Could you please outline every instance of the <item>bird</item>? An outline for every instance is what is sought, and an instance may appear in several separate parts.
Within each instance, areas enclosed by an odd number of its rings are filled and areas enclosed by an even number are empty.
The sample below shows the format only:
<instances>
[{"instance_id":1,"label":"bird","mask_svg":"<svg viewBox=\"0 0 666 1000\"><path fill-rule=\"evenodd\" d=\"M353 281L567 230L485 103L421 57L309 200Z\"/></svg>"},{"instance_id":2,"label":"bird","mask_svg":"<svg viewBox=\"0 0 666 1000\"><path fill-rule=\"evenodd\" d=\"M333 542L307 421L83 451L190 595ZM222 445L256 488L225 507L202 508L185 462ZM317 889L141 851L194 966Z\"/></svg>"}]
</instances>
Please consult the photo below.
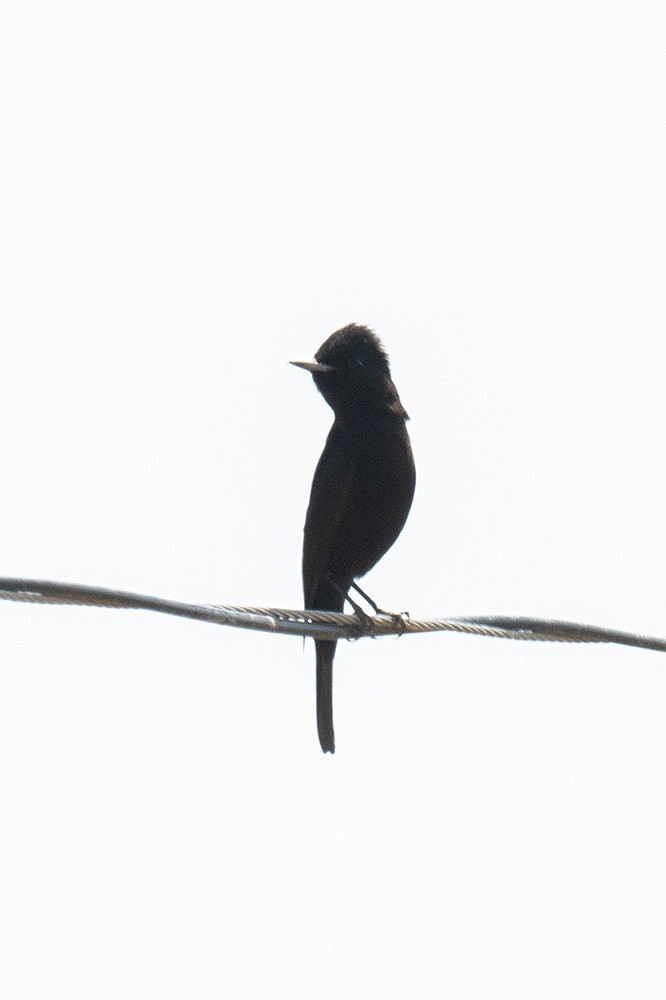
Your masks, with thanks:
<instances>
[{"instance_id":1,"label":"bird","mask_svg":"<svg viewBox=\"0 0 666 1000\"><path fill-rule=\"evenodd\" d=\"M416 478L414 460L406 425L408 418L390 374L389 358L378 336L368 327L352 323L332 333L315 353L315 360L290 362L312 374L316 387L333 410L334 420L314 474L304 528L302 567L305 609L342 612L350 588L374 566L397 540L412 506ZM316 707L318 736L323 753L335 753L332 695L332 678L336 641L316 640Z\"/></svg>"}]
</instances>

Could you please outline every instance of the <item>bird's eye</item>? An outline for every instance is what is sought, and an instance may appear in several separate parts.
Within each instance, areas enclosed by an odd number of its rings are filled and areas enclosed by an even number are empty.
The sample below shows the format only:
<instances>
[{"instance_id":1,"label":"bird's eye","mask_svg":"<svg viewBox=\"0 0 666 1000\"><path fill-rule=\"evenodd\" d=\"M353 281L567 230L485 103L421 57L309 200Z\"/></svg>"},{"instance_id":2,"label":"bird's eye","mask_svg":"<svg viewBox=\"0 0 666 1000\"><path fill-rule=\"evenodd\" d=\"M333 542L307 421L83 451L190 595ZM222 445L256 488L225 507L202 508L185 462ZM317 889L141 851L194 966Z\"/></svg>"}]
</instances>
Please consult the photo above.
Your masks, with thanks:
<instances>
[{"instance_id":1,"label":"bird's eye","mask_svg":"<svg viewBox=\"0 0 666 1000\"><path fill-rule=\"evenodd\" d=\"M352 358L348 363L348 367L351 369L359 369L364 367L364 363L362 359L358 358Z\"/></svg>"}]
</instances>

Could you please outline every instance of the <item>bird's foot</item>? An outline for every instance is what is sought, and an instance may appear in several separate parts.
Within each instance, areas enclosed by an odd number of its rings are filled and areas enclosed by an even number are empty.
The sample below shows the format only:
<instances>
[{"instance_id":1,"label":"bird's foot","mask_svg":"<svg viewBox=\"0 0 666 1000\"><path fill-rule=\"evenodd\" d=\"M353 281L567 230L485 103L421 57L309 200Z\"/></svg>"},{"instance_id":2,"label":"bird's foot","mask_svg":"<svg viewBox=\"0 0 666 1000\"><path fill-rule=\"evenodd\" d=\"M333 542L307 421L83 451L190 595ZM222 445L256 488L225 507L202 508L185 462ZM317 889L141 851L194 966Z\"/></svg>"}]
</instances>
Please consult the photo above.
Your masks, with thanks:
<instances>
[{"instance_id":1,"label":"bird's foot","mask_svg":"<svg viewBox=\"0 0 666 1000\"><path fill-rule=\"evenodd\" d=\"M347 595L346 599L352 608L355 616L358 619L364 635L370 632L372 628L372 617L367 614L363 609L363 608Z\"/></svg>"},{"instance_id":2,"label":"bird's foot","mask_svg":"<svg viewBox=\"0 0 666 1000\"><path fill-rule=\"evenodd\" d=\"M404 626L405 622L411 617L408 611L398 613L392 612L381 612L391 618L391 620L394 626ZM404 629L397 634L401 634Z\"/></svg>"}]
</instances>

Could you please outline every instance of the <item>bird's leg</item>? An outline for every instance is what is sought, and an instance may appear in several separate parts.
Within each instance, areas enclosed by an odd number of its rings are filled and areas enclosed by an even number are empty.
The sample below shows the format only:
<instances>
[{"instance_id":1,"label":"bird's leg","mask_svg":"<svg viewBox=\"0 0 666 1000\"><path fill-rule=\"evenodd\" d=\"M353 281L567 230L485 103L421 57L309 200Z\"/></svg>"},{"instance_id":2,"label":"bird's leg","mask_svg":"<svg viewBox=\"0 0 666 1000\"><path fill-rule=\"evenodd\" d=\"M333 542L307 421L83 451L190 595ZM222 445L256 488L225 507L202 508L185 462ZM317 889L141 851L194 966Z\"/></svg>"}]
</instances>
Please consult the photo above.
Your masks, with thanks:
<instances>
[{"instance_id":1,"label":"bird's leg","mask_svg":"<svg viewBox=\"0 0 666 1000\"><path fill-rule=\"evenodd\" d=\"M364 627L368 627L370 622L370 618L367 614L349 595L348 591L341 587L333 577L329 574L327 578L332 587L340 594L340 596L350 604L355 614L360 620ZM368 602L374 607L373 601ZM352 581L352 586L356 586Z\"/></svg>"},{"instance_id":2,"label":"bird's leg","mask_svg":"<svg viewBox=\"0 0 666 1000\"><path fill-rule=\"evenodd\" d=\"M351 586L372 608L375 614L388 614L388 613L379 608L372 598L360 588L356 582L352 580ZM355 607L354 602L348 597L347 599L349 600L353 607Z\"/></svg>"},{"instance_id":3,"label":"bird's leg","mask_svg":"<svg viewBox=\"0 0 666 1000\"><path fill-rule=\"evenodd\" d=\"M362 608L359 604L358 604L347 594L345 600L350 604L353 609L354 613L363 623L367 625L370 621L370 617Z\"/></svg>"},{"instance_id":4,"label":"bird's leg","mask_svg":"<svg viewBox=\"0 0 666 1000\"><path fill-rule=\"evenodd\" d=\"M403 621L405 614L409 617L407 613L397 613L385 611L379 607L370 596L361 589L355 581L352 581L351 587L363 598L364 598L373 609L376 615L384 615L391 618L395 624ZM353 601L348 596L347 598L356 611L356 607Z\"/></svg>"}]
</instances>

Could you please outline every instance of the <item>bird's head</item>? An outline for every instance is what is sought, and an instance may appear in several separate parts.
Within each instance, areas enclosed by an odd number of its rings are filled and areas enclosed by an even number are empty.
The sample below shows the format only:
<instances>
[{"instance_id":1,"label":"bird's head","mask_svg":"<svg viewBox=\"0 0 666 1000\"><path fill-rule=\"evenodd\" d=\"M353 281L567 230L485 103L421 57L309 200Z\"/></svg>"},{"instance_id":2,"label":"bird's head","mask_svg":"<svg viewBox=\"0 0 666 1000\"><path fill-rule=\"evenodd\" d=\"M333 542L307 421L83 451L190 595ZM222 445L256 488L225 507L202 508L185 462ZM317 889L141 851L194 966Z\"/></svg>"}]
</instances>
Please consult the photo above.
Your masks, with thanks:
<instances>
[{"instance_id":1,"label":"bird's head","mask_svg":"<svg viewBox=\"0 0 666 1000\"><path fill-rule=\"evenodd\" d=\"M351 324L336 331L324 342L316 353L314 361L294 361L293 364L310 372L319 390L337 415L357 411L364 413L378 412L406 419L407 415L402 405L391 377L388 357L378 337L367 327L355 324Z\"/></svg>"}]
</instances>

